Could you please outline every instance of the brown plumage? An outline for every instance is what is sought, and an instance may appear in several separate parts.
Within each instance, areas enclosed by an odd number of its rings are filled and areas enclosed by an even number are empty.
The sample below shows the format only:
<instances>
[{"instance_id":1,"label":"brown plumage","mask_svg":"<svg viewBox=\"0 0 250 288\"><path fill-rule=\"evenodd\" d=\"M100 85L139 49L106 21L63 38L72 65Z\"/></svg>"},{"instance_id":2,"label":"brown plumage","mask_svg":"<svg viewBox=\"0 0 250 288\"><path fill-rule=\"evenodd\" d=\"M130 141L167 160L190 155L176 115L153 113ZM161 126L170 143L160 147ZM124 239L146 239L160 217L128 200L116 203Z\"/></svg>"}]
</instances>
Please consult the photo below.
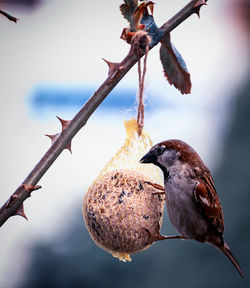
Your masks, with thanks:
<instances>
[{"instance_id":1,"label":"brown plumage","mask_svg":"<svg viewBox=\"0 0 250 288\"><path fill-rule=\"evenodd\" d=\"M160 143L152 147L150 151L141 159L141 163L152 163L160 167L164 174L164 179L166 198L166 203L169 217L173 225L180 233L179 238L186 239L194 239L200 242L210 243L220 250L228 257L240 274L243 279L244 277L243 273L237 261L233 255L227 243L223 241L224 223L223 210L210 172L194 149L184 142L179 140L168 140Z\"/></svg>"}]
</instances>

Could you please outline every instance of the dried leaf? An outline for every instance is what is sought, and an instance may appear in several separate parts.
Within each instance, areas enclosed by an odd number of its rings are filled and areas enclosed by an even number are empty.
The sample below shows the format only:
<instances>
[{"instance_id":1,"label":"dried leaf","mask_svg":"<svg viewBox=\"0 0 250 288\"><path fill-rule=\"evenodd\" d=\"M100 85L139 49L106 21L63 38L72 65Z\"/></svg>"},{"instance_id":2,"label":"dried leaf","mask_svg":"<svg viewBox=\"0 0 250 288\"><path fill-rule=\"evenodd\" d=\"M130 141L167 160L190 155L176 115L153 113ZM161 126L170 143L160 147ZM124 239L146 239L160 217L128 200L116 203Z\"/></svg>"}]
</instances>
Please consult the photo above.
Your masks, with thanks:
<instances>
[{"instance_id":1,"label":"dried leaf","mask_svg":"<svg viewBox=\"0 0 250 288\"><path fill-rule=\"evenodd\" d=\"M150 2L148 5L152 15L153 15L154 11L154 5L155 3L151 1Z\"/></svg>"},{"instance_id":2,"label":"dried leaf","mask_svg":"<svg viewBox=\"0 0 250 288\"><path fill-rule=\"evenodd\" d=\"M121 13L126 20L130 23L131 23L131 15L132 15L131 11L131 7L127 4L122 4L121 6L120 4L120 9Z\"/></svg>"},{"instance_id":3,"label":"dried leaf","mask_svg":"<svg viewBox=\"0 0 250 288\"><path fill-rule=\"evenodd\" d=\"M120 37L121 39L125 41L129 44L131 43L133 36L137 33L135 32L128 32L131 30L128 28L124 28Z\"/></svg>"},{"instance_id":4,"label":"dried leaf","mask_svg":"<svg viewBox=\"0 0 250 288\"><path fill-rule=\"evenodd\" d=\"M170 39L170 35L167 35L162 39L161 44L160 53L160 57L163 67L165 76L171 85L173 84L177 89L179 89L182 94L189 94L191 90L191 86L190 75L187 69L185 62L180 54L171 42Z\"/></svg>"},{"instance_id":5,"label":"dried leaf","mask_svg":"<svg viewBox=\"0 0 250 288\"><path fill-rule=\"evenodd\" d=\"M148 10L144 10L142 19L140 20L141 25L145 26L144 29L144 30L148 32L148 34L151 38L151 42L150 46L155 46L160 40L163 37L164 31L159 29L155 22L153 15L148 14ZM150 1L150 2L147 3L148 6L151 11L151 14L153 14L153 7L154 3Z\"/></svg>"},{"instance_id":6,"label":"dried leaf","mask_svg":"<svg viewBox=\"0 0 250 288\"><path fill-rule=\"evenodd\" d=\"M124 0L125 3L121 5L120 4L120 9L121 13L126 20L130 23L130 26L132 26L132 15L137 7L138 7L138 0Z\"/></svg>"},{"instance_id":7,"label":"dried leaf","mask_svg":"<svg viewBox=\"0 0 250 288\"><path fill-rule=\"evenodd\" d=\"M154 45L158 44L159 40L162 38L164 31L158 29L158 28L154 20L154 18L153 16L148 14L149 15L144 15L141 20L141 25L143 25L145 26L144 30L146 30L151 38L151 46L156 46Z\"/></svg>"},{"instance_id":8,"label":"dried leaf","mask_svg":"<svg viewBox=\"0 0 250 288\"><path fill-rule=\"evenodd\" d=\"M153 14L154 4L152 1L143 1L138 7L138 1L132 0L124 0L125 4L120 5L120 9L121 13L126 20L130 23L130 31L128 32L136 32L145 28L140 23L143 16L148 15L148 8L150 9L151 13L152 14Z\"/></svg>"},{"instance_id":9,"label":"dried leaf","mask_svg":"<svg viewBox=\"0 0 250 288\"><path fill-rule=\"evenodd\" d=\"M140 30L141 21L143 17L149 15L148 10L148 6L150 9L152 14L153 8L154 3L151 1L147 1L142 3L141 3L134 12L132 18L132 24L131 29L132 27L133 31L137 31Z\"/></svg>"},{"instance_id":10,"label":"dried leaf","mask_svg":"<svg viewBox=\"0 0 250 288\"><path fill-rule=\"evenodd\" d=\"M129 4L132 10L132 13L138 6L138 0L124 0L124 1L128 6Z\"/></svg>"}]
</instances>

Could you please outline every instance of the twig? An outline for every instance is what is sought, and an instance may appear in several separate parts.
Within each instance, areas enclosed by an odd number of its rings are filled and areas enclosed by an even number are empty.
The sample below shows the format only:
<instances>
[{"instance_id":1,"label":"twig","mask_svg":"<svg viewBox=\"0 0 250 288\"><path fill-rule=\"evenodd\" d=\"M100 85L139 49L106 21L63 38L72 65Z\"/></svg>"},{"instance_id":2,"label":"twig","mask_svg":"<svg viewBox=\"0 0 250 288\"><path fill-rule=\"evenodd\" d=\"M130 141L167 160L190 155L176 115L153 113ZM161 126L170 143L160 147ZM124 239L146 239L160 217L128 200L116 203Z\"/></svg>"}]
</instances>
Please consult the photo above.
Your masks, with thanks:
<instances>
[{"instance_id":1,"label":"twig","mask_svg":"<svg viewBox=\"0 0 250 288\"><path fill-rule=\"evenodd\" d=\"M0 10L0 14L4 15L5 17L11 21L15 22L16 23L19 19L14 16L13 16L7 12L6 12L2 10Z\"/></svg>"},{"instance_id":2,"label":"twig","mask_svg":"<svg viewBox=\"0 0 250 288\"><path fill-rule=\"evenodd\" d=\"M140 47L141 49L135 46L132 39L131 48L127 56L123 59L121 63L113 63L106 61L109 67L109 71L107 79L103 83L93 94L82 108L71 121L66 121L60 120L63 126L61 133L54 136L51 147L49 149L38 163L23 182L16 190L0 210L0 227L4 224L8 218L14 215L21 215L25 217L23 206L23 202L28 198L33 190L37 190L41 186L35 186L64 149L70 147L71 141L72 139L85 124L92 114L112 90L125 75L138 61L145 53L145 47ZM181 10L160 28L157 32L161 32L159 37L153 38L149 50L159 43L159 42L164 35L171 32L175 28L186 19L194 13L199 14L200 7L205 4L205 1L197 0L192 0Z\"/></svg>"}]
</instances>

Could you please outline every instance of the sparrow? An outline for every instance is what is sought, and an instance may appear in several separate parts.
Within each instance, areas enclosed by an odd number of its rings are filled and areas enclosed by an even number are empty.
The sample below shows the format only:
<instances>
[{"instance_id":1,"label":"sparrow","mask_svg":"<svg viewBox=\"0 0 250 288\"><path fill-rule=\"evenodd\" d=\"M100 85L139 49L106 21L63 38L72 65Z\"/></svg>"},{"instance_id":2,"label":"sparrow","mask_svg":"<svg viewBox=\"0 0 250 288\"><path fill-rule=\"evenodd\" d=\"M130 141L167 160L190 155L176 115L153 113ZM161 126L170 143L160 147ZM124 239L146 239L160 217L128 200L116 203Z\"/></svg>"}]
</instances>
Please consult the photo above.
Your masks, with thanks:
<instances>
[{"instance_id":1,"label":"sparrow","mask_svg":"<svg viewBox=\"0 0 250 288\"><path fill-rule=\"evenodd\" d=\"M226 255L230 260L238 271L242 278L245 278L238 262L232 253L227 243L223 240L224 224L224 219L222 207L210 172L201 159L197 152L185 142L178 140L169 140L157 144L151 148L149 152L140 159L140 163L151 163L157 166L162 170L164 177L164 183L166 203L169 218L172 224L181 235L175 236L162 236L158 240L169 239L193 239L200 242L212 244Z\"/></svg>"}]
</instances>

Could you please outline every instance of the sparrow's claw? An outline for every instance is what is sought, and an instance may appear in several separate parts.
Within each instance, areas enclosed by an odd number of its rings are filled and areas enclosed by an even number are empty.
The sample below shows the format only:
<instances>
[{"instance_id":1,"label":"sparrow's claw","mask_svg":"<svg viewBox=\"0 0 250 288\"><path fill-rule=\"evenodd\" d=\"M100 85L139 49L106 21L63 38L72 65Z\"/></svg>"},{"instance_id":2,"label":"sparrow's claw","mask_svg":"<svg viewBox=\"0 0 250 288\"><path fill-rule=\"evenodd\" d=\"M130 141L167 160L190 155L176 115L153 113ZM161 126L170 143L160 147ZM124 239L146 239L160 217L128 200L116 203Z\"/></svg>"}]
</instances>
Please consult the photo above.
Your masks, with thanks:
<instances>
[{"instance_id":1,"label":"sparrow's claw","mask_svg":"<svg viewBox=\"0 0 250 288\"><path fill-rule=\"evenodd\" d=\"M150 240L151 238L152 243L157 241L169 239L184 239L186 238L181 235L168 236L162 235L159 233L153 233L149 230L145 228L143 228L149 235Z\"/></svg>"},{"instance_id":2,"label":"sparrow's claw","mask_svg":"<svg viewBox=\"0 0 250 288\"><path fill-rule=\"evenodd\" d=\"M159 234L157 240L154 241L156 241L170 239L184 239L186 238L181 235L166 236L164 235Z\"/></svg>"}]
</instances>

